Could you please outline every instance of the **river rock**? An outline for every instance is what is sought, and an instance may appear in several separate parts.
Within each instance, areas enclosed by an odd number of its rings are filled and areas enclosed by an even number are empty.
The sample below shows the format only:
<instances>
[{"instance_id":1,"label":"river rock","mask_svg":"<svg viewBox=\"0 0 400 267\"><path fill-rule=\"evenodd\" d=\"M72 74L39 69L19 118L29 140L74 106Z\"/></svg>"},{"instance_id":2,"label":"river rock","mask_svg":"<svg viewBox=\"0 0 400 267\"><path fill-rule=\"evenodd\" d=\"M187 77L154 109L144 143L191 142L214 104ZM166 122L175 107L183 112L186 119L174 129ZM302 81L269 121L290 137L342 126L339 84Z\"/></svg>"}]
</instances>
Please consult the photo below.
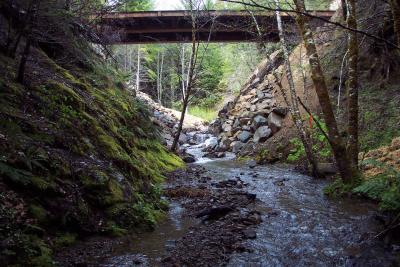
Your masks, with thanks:
<instances>
[{"instance_id":1,"label":"river rock","mask_svg":"<svg viewBox=\"0 0 400 267\"><path fill-rule=\"evenodd\" d=\"M238 139L239 140L244 143L247 143L250 139L252 136L251 132L247 131L242 131L242 133L241 131L237 137Z\"/></svg>"},{"instance_id":2,"label":"river rock","mask_svg":"<svg viewBox=\"0 0 400 267\"><path fill-rule=\"evenodd\" d=\"M207 148L214 149L218 144L218 138L216 137L212 137L208 139L205 142L206 149Z\"/></svg>"},{"instance_id":3,"label":"river rock","mask_svg":"<svg viewBox=\"0 0 400 267\"><path fill-rule=\"evenodd\" d=\"M268 125L272 131L273 135L274 134L280 130L282 126L282 123L283 117L273 112L271 112L268 117Z\"/></svg>"},{"instance_id":4,"label":"river rock","mask_svg":"<svg viewBox=\"0 0 400 267\"><path fill-rule=\"evenodd\" d=\"M272 112L273 112L283 117L287 115L288 111L289 110L285 107L276 107L274 108L273 108Z\"/></svg>"},{"instance_id":5,"label":"river rock","mask_svg":"<svg viewBox=\"0 0 400 267\"><path fill-rule=\"evenodd\" d=\"M232 130L232 125L231 121L229 121L225 122L222 126L222 129L224 132L228 132Z\"/></svg>"},{"instance_id":6,"label":"river rock","mask_svg":"<svg viewBox=\"0 0 400 267\"><path fill-rule=\"evenodd\" d=\"M181 133L179 137L179 142L180 144L184 144L187 143L188 139L187 135L183 133Z\"/></svg>"},{"instance_id":7,"label":"river rock","mask_svg":"<svg viewBox=\"0 0 400 267\"><path fill-rule=\"evenodd\" d=\"M212 121L209 126L209 131L215 135L217 135L222 132L222 124L220 119L215 119L217 120Z\"/></svg>"},{"instance_id":8,"label":"river rock","mask_svg":"<svg viewBox=\"0 0 400 267\"><path fill-rule=\"evenodd\" d=\"M262 126L257 129L254 135L253 141L256 143L264 142L271 136L272 132L272 130L267 126Z\"/></svg>"},{"instance_id":9,"label":"river rock","mask_svg":"<svg viewBox=\"0 0 400 267\"><path fill-rule=\"evenodd\" d=\"M242 231L244 237L247 239L256 239L257 237L256 231L252 229L245 229L244 231L243 229L243 233Z\"/></svg>"},{"instance_id":10,"label":"river rock","mask_svg":"<svg viewBox=\"0 0 400 267\"><path fill-rule=\"evenodd\" d=\"M240 127L240 123L239 119L236 119L234 122L232 127L235 128L236 128Z\"/></svg>"},{"instance_id":11,"label":"river rock","mask_svg":"<svg viewBox=\"0 0 400 267\"><path fill-rule=\"evenodd\" d=\"M233 142L232 142L230 146L232 150L233 153L237 153L239 152L241 148L243 148L244 145L245 144L240 141L235 141Z\"/></svg>"},{"instance_id":12,"label":"river rock","mask_svg":"<svg viewBox=\"0 0 400 267\"><path fill-rule=\"evenodd\" d=\"M261 115L256 115L258 116L254 117L253 122L253 126L256 128L260 128L258 127L264 126L268 124L268 121L266 117L265 119L265 117Z\"/></svg>"},{"instance_id":13,"label":"river rock","mask_svg":"<svg viewBox=\"0 0 400 267\"><path fill-rule=\"evenodd\" d=\"M182 158L185 163L194 163L196 161L194 157L190 155L184 155L186 156L182 156L184 157Z\"/></svg>"}]
</instances>

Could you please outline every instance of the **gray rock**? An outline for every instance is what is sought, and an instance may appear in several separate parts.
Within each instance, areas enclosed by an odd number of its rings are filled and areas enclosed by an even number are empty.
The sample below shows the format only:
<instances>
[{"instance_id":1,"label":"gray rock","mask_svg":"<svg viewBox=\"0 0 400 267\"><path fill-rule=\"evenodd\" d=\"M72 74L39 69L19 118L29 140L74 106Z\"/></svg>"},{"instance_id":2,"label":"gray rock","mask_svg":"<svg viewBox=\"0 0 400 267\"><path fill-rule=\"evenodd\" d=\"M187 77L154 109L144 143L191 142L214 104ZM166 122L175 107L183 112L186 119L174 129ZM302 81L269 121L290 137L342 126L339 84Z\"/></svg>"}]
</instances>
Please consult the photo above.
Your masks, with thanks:
<instances>
[{"instance_id":1,"label":"gray rock","mask_svg":"<svg viewBox=\"0 0 400 267\"><path fill-rule=\"evenodd\" d=\"M265 119L265 117L261 115L256 115L258 116L254 117L253 122L253 126L256 128L260 128L258 127L264 126L268 124L268 121L266 117Z\"/></svg>"},{"instance_id":2,"label":"gray rock","mask_svg":"<svg viewBox=\"0 0 400 267\"><path fill-rule=\"evenodd\" d=\"M180 144L184 144L188 142L188 138L186 134L182 133L181 133L179 137L179 142Z\"/></svg>"},{"instance_id":3,"label":"gray rock","mask_svg":"<svg viewBox=\"0 0 400 267\"><path fill-rule=\"evenodd\" d=\"M255 230L251 229L246 229L242 231L244 238L249 239L255 239L257 238L257 234Z\"/></svg>"},{"instance_id":4,"label":"gray rock","mask_svg":"<svg viewBox=\"0 0 400 267\"><path fill-rule=\"evenodd\" d=\"M233 142L232 142L230 146L231 148L233 153L237 153L239 152L241 148L243 148L244 145L245 144L239 141L235 141Z\"/></svg>"},{"instance_id":5,"label":"gray rock","mask_svg":"<svg viewBox=\"0 0 400 267\"><path fill-rule=\"evenodd\" d=\"M257 129L254 135L253 141L256 143L264 142L270 137L272 133L271 129L267 126L262 126Z\"/></svg>"},{"instance_id":6,"label":"gray rock","mask_svg":"<svg viewBox=\"0 0 400 267\"><path fill-rule=\"evenodd\" d=\"M185 163L194 163L196 161L194 157L190 155L186 155L182 158Z\"/></svg>"},{"instance_id":7,"label":"gray rock","mask_svg":"<svg viewBox=\"0 0 400 267\"><path fill-rule=\"evenodd\" d=\"M268 117L268 125L271 129L273 133L274 134L279 131L282 127L282 123L283 117L273 112L271 112Z\"/></svg>"},{"instance_id":8,"label":"gray rock","mask_svg":"<svg viewBox=\"0 0 400 267\"><path fill-rule=\"evenodd\" d=\"M252 133L248 131L243 131L239 133L237 137L238 139L239 140L244 143L247 143L250 139L252 137Z\"/></svg>"},{"instance_id":9,"label":"gray rock","mask_svg":"<svg viewBox=\"0 0 400 267\"><path fill-rule=\"evenodd\" d=\"M233 128L235 128L240 127L241 123L240 123L239 119L237 119L234 121Z\"/></svg>"},{"instance_id":10,"label":"gray rock","mask_svg":"<svg viewBox=\"0 0 400 267\"><path fill-rule=\"evenodd\" d=\"M264 92L260 90L257 90L257 98L259 99L263 99L264 97Z\"/></svg>"},{"instance_id":11,"label":"gray rock","mask_svg":"<svg viewBox=\"0 0 400 267\"><path fill-rule=\"evenodd\" d=\"M288 111L289 110L285 107L274 107L272 111L277 114L283 117L287 115Z\"/></svg>"},{"instance_id":12,"label":"gray rock","mask_svg":"<svg viewBox=\"0 0 400 267\"><path fill-rule=\"evenodd\" d=\"M209 126L209 128L210 132L214 134L215 135L217 135L222 132L222 124L220 119L215 119L217 120L212 121Z\"/></svg>"},{"instance_id":13,"label":"gray rock","mask_svg":"<svg viewBox=\"0 0 400 267\"><path fill-rule=\"evenodd\" d=\"M205 145L207 149L208 148L214 149L218 144L218 138L216 137L212 137L210 138L205 141Z\"/></svg>"},{"instance_id":14,"label":"gray rock","mask_svg":"<svg viewBox=\"0 0 400 267\"><path fill-rule=\"evenodd\" d=\"M255 160L251 160L247 162L247 164L249 167L250 168L255 168L257 166L257 162Z\"/></svg>"}]
</instances>

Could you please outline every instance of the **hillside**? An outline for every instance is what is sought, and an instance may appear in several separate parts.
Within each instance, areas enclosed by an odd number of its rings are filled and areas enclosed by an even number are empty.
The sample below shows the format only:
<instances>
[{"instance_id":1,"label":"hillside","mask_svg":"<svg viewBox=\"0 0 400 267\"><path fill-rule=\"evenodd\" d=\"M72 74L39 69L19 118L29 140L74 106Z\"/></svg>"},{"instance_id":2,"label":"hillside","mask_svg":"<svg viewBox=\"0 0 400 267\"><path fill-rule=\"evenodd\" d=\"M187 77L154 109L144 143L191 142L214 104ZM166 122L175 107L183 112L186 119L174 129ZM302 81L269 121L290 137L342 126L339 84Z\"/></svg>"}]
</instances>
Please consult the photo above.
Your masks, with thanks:
<instances>
[{"instance_id":1,"label":"hillside","mask_svg":"<svg viewBox=\"0 0 400 267\"><path fill-rule=\"evenodd\" d=\"M167 204L160 199L160 184L163 180L163 174L183 165L177 156L171 154L162 146L158 131L149 118L149 111L125 87L120 75L94 54L86 56L93 61L89 68L71 64L67 70L47 56L41 49L32 49L24 85L16 83L17 60L0 53L0 203L0 261L6 265L21 264L21 266L52 266L50 247L58 249L73 242L76 237L99 233L119 235L131 229L150 228L162 215Z\"/></svg>"}]
</instances>

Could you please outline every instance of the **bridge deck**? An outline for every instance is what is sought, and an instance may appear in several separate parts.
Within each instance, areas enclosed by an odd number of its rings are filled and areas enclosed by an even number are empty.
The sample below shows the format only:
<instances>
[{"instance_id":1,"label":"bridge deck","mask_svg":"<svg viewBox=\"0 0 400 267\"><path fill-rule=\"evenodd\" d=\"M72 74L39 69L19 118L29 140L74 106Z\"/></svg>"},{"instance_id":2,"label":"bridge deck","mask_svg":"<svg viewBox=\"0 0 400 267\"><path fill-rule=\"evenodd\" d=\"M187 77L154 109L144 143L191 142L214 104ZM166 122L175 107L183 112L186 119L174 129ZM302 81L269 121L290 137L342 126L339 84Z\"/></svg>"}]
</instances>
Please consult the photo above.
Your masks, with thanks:
<instances>
[{"instance_id":1,"label":"bridge deck","mask_svg":"<svg viewBox=\"0 0 400 267\"><path fill-rule=\"evenodd\" d=\"M184 10L182 11L161 11L139 12L122 13L122 12L108 14L98 19L99 34L106 43L115 44L161 43L176 42L190 42L192 31L191 12ZM247 11L200 11L195 13L196 20L198 27L196 30L197 41L224 42L253 42L262 40L272 42L278 41L278 36L275 15L273 12L255 11L252 14ZM295 20L290 14L283 13L282 18L289 32L294 33ZM334 11L313 11L311 14L328 19L333 15ZM311 23L314 27L322 25L322 21L317 19L312 19ZM257 21L258 27L256 25L255 21Z\"/></svg>"}]
</instances>

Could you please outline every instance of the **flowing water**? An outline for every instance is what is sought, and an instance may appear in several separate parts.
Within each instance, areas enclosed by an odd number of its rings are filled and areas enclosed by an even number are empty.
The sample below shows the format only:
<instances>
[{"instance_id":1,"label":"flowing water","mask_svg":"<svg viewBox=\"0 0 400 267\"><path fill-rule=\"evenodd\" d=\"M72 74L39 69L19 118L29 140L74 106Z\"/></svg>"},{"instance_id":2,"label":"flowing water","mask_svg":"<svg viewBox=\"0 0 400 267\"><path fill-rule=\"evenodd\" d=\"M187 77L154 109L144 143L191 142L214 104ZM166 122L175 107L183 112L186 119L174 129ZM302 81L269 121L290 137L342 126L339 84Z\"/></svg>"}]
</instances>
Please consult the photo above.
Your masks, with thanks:
<instances>
[{"instance_id":1,"label":"flowing water","mask_svg":"<svg viewBox=\"0 0 400 267\"><path fill-rule=\"evenodd\" d=\"M193 146L188 148L188 152L199 158L197 164L204 166L215 181L238 178L247 183L249 192L257 194L258 202L258 209L263 211L263 222L257 227L257 239L248 241L248 246L252 248L252 252L233 255L227 266L392 266L393 257L374 236L379 231L378 224L374 217L377 210L374 204L359 200L351 199L330 200L323 195L323 189L327 182L323 180L317 180L290 170L288 166L257 166L253 170L244 163L233 160L233 156L229 153L227 158L214 160L202 158L201 146ZM132 266L132 257L135 257L137 266L155 266L159 264L159 260L173 243L187 232L190 226L197 222L182 215L182 209L178 203L173 203L168 219L153 232L141 236L128 245L124 244L115 250L114 256L107 259L101 266ZM124 265L128 258L131 265Z\"/></svg>"}]
</instances>

